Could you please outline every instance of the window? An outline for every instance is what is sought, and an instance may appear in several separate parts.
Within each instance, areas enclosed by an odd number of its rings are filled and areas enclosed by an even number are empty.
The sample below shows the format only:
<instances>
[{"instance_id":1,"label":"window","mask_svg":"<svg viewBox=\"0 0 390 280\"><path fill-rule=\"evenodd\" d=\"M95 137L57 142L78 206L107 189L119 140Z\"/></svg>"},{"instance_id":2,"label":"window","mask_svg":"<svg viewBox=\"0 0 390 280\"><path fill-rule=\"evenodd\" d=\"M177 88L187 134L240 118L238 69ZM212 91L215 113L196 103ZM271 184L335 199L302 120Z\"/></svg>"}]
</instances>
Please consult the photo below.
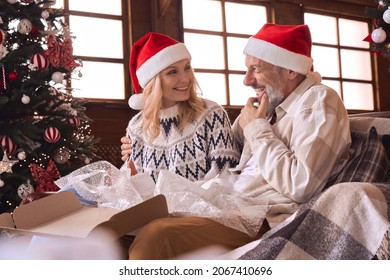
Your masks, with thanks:
<instances>
[{"instance_id":1,"label":"window","mask_svg":"<svg viewBox=\"0 0 390 280\"><path fill-rule=\"evenodd\" d=\"M204 97L215 101L222 105L244 105L249 97L254 96L253 90L243 85L243 81L246 68L245 67L243 50L248 38L257 32L262 25L267 22L267 9L264 4L252 3L254 4L234 3L237 1L215 0L183 0L182 4L184 35L184 42L188 48L192 56L192 65L194 69Z\"/></svg>"},{"instance_id":2,"label":"window","mask_svg":"<svg viewBox=\"0 0 390 280\"><path fill-rule=\"evenodd\" d=\"M374 81L372 71L372 60L369 48L369 43L362 40L369 34L369 23L361 20L357 20L306 12L304 16L305 23L308 24L311 30L313 43L312 54L314 61L314 70L319 72L323 78L323 83L329 85L337 91L343 100L345 105L348 110L371 111L375 109L374 90Z\"/></svg>"},{"instance_id":3,"label":"window","mask_svg":"<svg viewBox=\"0 0 390 280\"><path fill-rule=\"evenodd\" d=\"M125 100L126 94L125 78L127 74L128 63L124 59L125 55L124 42L129 42L127 26L127 21L125 12L127 8L122 5L127 5L126 1L116 0L105 1L85 0L57 0L53 8L63 8L65 13L70 15L64 20L69 24L71 33L75 38L73 41L73 52L74 56L82 60L82 64L81 75L73 76L71 80L71 87L74 89L73 96L91 99Z\"/></svg>"}]
</instances>

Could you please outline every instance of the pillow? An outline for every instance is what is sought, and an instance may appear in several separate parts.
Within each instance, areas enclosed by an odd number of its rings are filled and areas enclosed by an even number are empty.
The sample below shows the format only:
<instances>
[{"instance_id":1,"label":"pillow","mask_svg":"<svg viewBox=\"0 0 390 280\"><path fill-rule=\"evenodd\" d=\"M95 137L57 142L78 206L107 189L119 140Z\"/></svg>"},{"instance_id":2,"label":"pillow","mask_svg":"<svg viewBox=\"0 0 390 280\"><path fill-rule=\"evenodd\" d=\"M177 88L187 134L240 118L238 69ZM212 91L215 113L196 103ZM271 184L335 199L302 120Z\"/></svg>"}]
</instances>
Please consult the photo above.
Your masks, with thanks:
<instances>
[{"instance_id":1,"label":"pillow","mask_svg":"<svg viewBox=\"0 0 390 280\"><path fill-rule=\"evenodd\" d=\"M350 158L340 173L330 179L327 183L326 187L343 182L390 182L390 163L384 146L382 142L382 137L377 132L376 128L373 125L368 132L352 132L351 136L352 138L352 142L350 148Z\"/></svg>"},{"instance_id":2,"label":"pillow","mask_svg":"<svg viewBox=\"0 0 390 280\"><path fill-rule=\"evenodd\" d=\"M381 136L381 139L386 151L388 159L390 160L390 135L386 134Z\"/></svg>"}]
</instances>

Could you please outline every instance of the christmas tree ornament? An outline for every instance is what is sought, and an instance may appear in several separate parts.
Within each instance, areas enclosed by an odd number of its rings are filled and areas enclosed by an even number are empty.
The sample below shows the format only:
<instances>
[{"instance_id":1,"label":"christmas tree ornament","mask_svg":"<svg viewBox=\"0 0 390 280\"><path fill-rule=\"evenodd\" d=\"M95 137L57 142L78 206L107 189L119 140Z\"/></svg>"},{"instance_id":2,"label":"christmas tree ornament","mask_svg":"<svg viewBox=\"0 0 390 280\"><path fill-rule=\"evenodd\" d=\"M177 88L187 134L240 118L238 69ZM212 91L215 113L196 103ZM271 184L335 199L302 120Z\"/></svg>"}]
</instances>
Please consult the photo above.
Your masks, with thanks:
<instances>
[{"instance_id":1,"label":"christmas tree ornament","mask_svg":"<svg viewBox=\"0 0 390 280\"><path fill-rule=\"evenodd\" d=\"M26 19L21 19L17 26L17 30L19 33L27 35L31 30L32 29L32 25L31 21L25 18Z\"/></svg>"},{"instance_id":2,"label":"christmas tree ornament","mask_svg":"<svg viewBox=\"0 0 390 280\"><path fill-rule=\"evenodd\" d=\"M7 83L6 79L5 68L3 64L0 69L0 75L1 73L0 80L0 95L4 93L5 93L5 92L7 88ZM1 51L1 45L0 47L0 53ZM0 61L1 59L1 54L0 56Z\"/></svg>"},{"instance_id":3,"label":"christmas tree ornament","mask_svg":"<svg viewBox=\"0 0 390 280\"><path fill-rule=\"evenodd\" d=\"M371 37L373 41L373 42L378 43L383 43L385 41L386 37L386 33L381 26L372 32Z\"/></svg>"},{"instance_id":4,"label":"christmas tree ornament","mask_svg":"<svg viewBox=\"0 0 390 280\"><path fill-rule=\"evenodd\" d=\"M15 160L9 160L8 156L6 152L7 151L4 151L2 161L0 161L0 174L2 174L4 172L8 173L12 173L12 169L13 165L17 163L19 161Z\"/></svg>"},{"instance_id":5,"label":"christmas tree ornament","mask_svg":"<svg viewBox=\"0 0 390 280\"><path fill-rule=\"evenodd\" d=\"M21 0L22 3L29 4L33 2L35 0Z\"/></svg>"},{"instance_id":6,"label":"christmas tree ornament","mask_svg":"<svg viewBox=\"0 0 390 280\"><path fill-rule=\"evenodd\" d=\"M390 24L390 7L388 7L388 9L384 12L383 16L383 20L388 24Z\"/></svg>"},{"instance_id":7,"label":"christmas tree ornament","mask_svg":"<svg viewBox=\"0 0 390 280\"><path fill-rule=\"evenodd\" d=\"M60 66L61 56L61 51L62 53L61 46L61 42L58 42L56 38L53 34L49 34L47 41L47 49L44 53L45 57L47 57L50 63L53 67L57 68Z\"/></svg>"},{"instance_id":8,"label":"christmas tree ornament","mask_svg":"<svg viewBox=\"0 0 390 280\"><path fill-rule=\"evenodd\" d=\"M85 164L90 164L91 161L90 158L86 157L84 161Z\"/></svg>"},{"instance_id":9,"label":"christmas tree ornament","mask_svg":"<svg viewBox=\"0 0 390 280\"><path fill-rule=\"evenodd\" d=\"M41 18L45 19L49 18L50 14L47 10L43 10L45 11L42 11L41 16Z\"/></svg>"},{"instance_id":10,"label":"christmas tree ornament","mask_svg":"<svg viewBox=\"0 0 390 280\"><path fill-rule=\"evenodd\" d=\"M40 70L47 70L49 64L48 59L44 56L40 54L34 54L30 59L30 63L35 67Z\"/></svg>"},{"instance_id":11,"label":"christmas tree ornament","mask_svg":"<svg viewBox=\"0 0 390 280\"><path fill-rule=\"evenodd\" d=\"M22 152L19 152L17 156L19 160L25 160L26 158L26 153L24 151L20 151Z\"/></svg>"},{"instance_id":12,"label":"christmas tree ornament","mask_svg":"<svg viewBox=\"0 0 390 280\"><path fill-rule=\"evenodd\" d=\"M22 103L26 105L30 103L30 97L24 94L23 95L21 99Z\"/></svg>"},{"instance_id":13,"label":"christmas tree ornament","mask_svg":"<svg viewBox=\"0 0 390 280\"><path fill-rule=\"evenodd\" d=\"M7 48L3 45L0 44L0 60L5 57L8 53L8 52ZM4 69L4 66L1 67ZM2 75L5 77L5 74ZM3 73L5 73L4 71Z\"/></svg>"},{"instance_id":14,"label":"christmas tree ornament","mask_svg":"<svg viewBox=\"0 0 390 280\"><path fill-rule=\"evenodd\" d=\"M5 184L5 182L4 181L0 179L0 188L4 186Z\"/></svg>"},{"instance_id":15,"label":"christmas tree ornament","mask_svg":"<svg viewBox=\"0 0 390 280\"><path fill-rule=\"evenodd\" d=\"M74 60L73 54L73 50L72 41L70 35L64 35L65 39L62 41L57 40L55 36L49 34L47 45L48 45L47 49L44 54L49 60L50 64L56 67L62 66L69 71L76 67L82 66Z\"/></svg>"},{"instance_id":16,"label":"christmas tree ornament","mask_svg":"<svg viewBox=\"0 0 390 280\"><path fill-rule=\"evenodd\" d=\"M63 81L64 77L63 73L56 71L58 72L54 72L51 77L52 80L56 83L61 83Z\"/></svg>"},{"instance_id":17,"label":"christmas tree ornament","mask_svg":"<svg viewBox=\"0 0 390 280\"><path fill-rule=\"evenodd\" d=\"M38 165L34 164L30 164L30 170L32 175L34 179L38 184L35 191L38 192L45 192L50 191L54 192L59 190L59 188L54 182L54 180L59 178L61 177L59 172L54 162L55 161L49 160L46 170Z\"/></svg>"},{"instance_id":18,"label":"christmas tree ornament","mask_svg":"<svg viewBox=\"0 0 390 280\"><path fill-rule=\"evenodd\" d=\"M54 161L59 164L66 164L64 163L68 162L70 155L69 150L66 148L60 148L54 152L53 157Z\"/></svg>"},{"instance_id":19,"label":"christmas tree ornament","mask_svg":"<svg viewBox=\"0 0 390 280\"><path fill-rule=\"evenodd\" d=\"M53 143L57 142L60 138L60 132L57 128L53 127L49 127L45 129L44 134L44 138L47 142L52 143Z\"/></svg>"},{"instance_id":20,"label":"christmas tree ornament","mask_svg":"<svg viewBox=\"0 0 390 280\"><path fill-rule=\"evenodd\" d=\"M34 189L29 180L28 179L27 183L23 184L20 185L17 190L18 195L20 199L22 199L26 197L30 194L34 192Z\"/></svg>"},{"instance_id":21,"label":"christmas tree ornament","mask_svg":"<svg viewBox=\"0 0 390 280\"><path fill-rule=\"evenodd\" d=\"M18 76L17 72L13 71L8 74L8 79L13 82L18 80Z\"/></svg>"},{"instance_id":22,"label":"christmas tree ornament","mask_svg":"<svg viewBox=\"0 0 390 280\"><path fill-rule=\"evenodd\" d=\"M12 137L6 136L0 136L0 146L6 151L8 155L12 155L16 150L17 147L15 143L11 138Z\"/></svg>"},{"instance_id":23,"label":"christmas tree ornament","mask_svg":"<svg viewBox=\"0 0 390 280\"><path fill-rule=\"evenodd\" d=\"M77 127L80 126L80 122L81 123L79 118L75 116L72 117L68 119L68 123Z\"/></svg>"},{"instance_id":24,"label":"christmas tree ornament","mask_svg":"<svg viewBox=\"0 0 390 280\"><path fill-rule=\"evenodd\" d=\"M5 40L6 36L5 32L1 29L0 30L0 44L4 44L3 43Z\"/></svg>"},{"instance_id":25,"label":"christmas tree ornament","mask_svg":"<svg viewBox=\"0 0 390 280\"><path fill-rule=\"evenodd\" d=\"M41 33L40 32L38 28L34 27L32 27L31 32L30 30L29 36L33 37L37 37L40 36Z\"/></svg>"},{"instance_id":26,"label":"christmas tree ornament","mask_svg":"<svg viewBox=\"0 0 390 280\"><path fill-rule=\"evenodd\" d=\"M61 47L62 52L61 59L61 65L66 69L69 71L71 69L80 66L74 59L73 56L73 50L72 41L70 37L65 39L64 40Z\"/></svg>"},{"instance_id":27,"label":"christmas tree ornament","mask_svg":"<svg viewBox=\"0 0 390 280\"><path fill-rule=\"evenodd\" d=\"M14 4L18 1L16 0L7 0L7 2L11 4Z\"/></svg>"}]
</instances>

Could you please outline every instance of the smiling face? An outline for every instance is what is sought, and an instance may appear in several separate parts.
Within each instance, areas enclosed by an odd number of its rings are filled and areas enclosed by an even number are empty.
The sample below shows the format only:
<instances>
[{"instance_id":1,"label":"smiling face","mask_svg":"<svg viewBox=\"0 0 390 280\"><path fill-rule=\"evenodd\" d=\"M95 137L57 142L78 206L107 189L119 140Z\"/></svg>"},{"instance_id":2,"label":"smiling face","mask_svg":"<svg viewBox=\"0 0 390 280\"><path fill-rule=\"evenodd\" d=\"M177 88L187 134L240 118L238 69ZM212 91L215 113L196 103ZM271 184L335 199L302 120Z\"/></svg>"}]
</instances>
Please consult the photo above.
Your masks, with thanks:
<instances>
[{"instance_id":1,"label":"smiling face","mask_svg":"<svg viewBox=\"0 0 390 280\"><path fill-rule=\"evenodd\" d=\"M255 57L247 55L245 61L247 69L243 83L247 86L251 87L255 90L257 99L260 101L263 94L267 93L269 100L269 104L267 112L267 116L273 113L276 107L283 102L283 100L287 97L288 93L285 86L289 83L288 70L275 66L259 59Z\"/></svg>"},{"instance_id":2,"label":"smiling face","mask_svg":"<svg viewBox=\"0 0 390 280\"><path fill-rule=\"evenodd\" d=\"M194 82L194 74L189 60L185 59L168 66L167 68L160 72L161 85L162 89L162 108L167 108L173 106L179 102L188 100L190 97L191 88Z\"/></svg>"}]
</instances>

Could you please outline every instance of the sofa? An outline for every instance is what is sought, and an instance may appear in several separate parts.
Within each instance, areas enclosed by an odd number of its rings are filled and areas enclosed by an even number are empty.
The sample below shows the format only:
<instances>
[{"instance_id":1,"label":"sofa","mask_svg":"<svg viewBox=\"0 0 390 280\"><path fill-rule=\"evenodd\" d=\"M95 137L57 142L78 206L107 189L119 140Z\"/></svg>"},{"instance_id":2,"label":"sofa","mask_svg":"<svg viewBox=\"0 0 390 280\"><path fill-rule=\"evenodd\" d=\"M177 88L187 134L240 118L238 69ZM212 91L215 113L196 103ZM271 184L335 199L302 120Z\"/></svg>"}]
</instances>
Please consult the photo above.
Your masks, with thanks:
<instances>
[{"instance_id":1,"label":"sofa","mask_svg":"<svg viewBox=\"0 0 390 280\"><path fill-rule=\"evenodd\" d=\"M222 255L219 259L250 259L263 260L286 259L355 260L390 259L390 112L376 112L350 115L350 119L352 142L350 149L350 158L344 169L336 176L330 179L323 191L308 202L304 204L288 219L266 233L262 238Z\"/></svg>"}]
</instances>

